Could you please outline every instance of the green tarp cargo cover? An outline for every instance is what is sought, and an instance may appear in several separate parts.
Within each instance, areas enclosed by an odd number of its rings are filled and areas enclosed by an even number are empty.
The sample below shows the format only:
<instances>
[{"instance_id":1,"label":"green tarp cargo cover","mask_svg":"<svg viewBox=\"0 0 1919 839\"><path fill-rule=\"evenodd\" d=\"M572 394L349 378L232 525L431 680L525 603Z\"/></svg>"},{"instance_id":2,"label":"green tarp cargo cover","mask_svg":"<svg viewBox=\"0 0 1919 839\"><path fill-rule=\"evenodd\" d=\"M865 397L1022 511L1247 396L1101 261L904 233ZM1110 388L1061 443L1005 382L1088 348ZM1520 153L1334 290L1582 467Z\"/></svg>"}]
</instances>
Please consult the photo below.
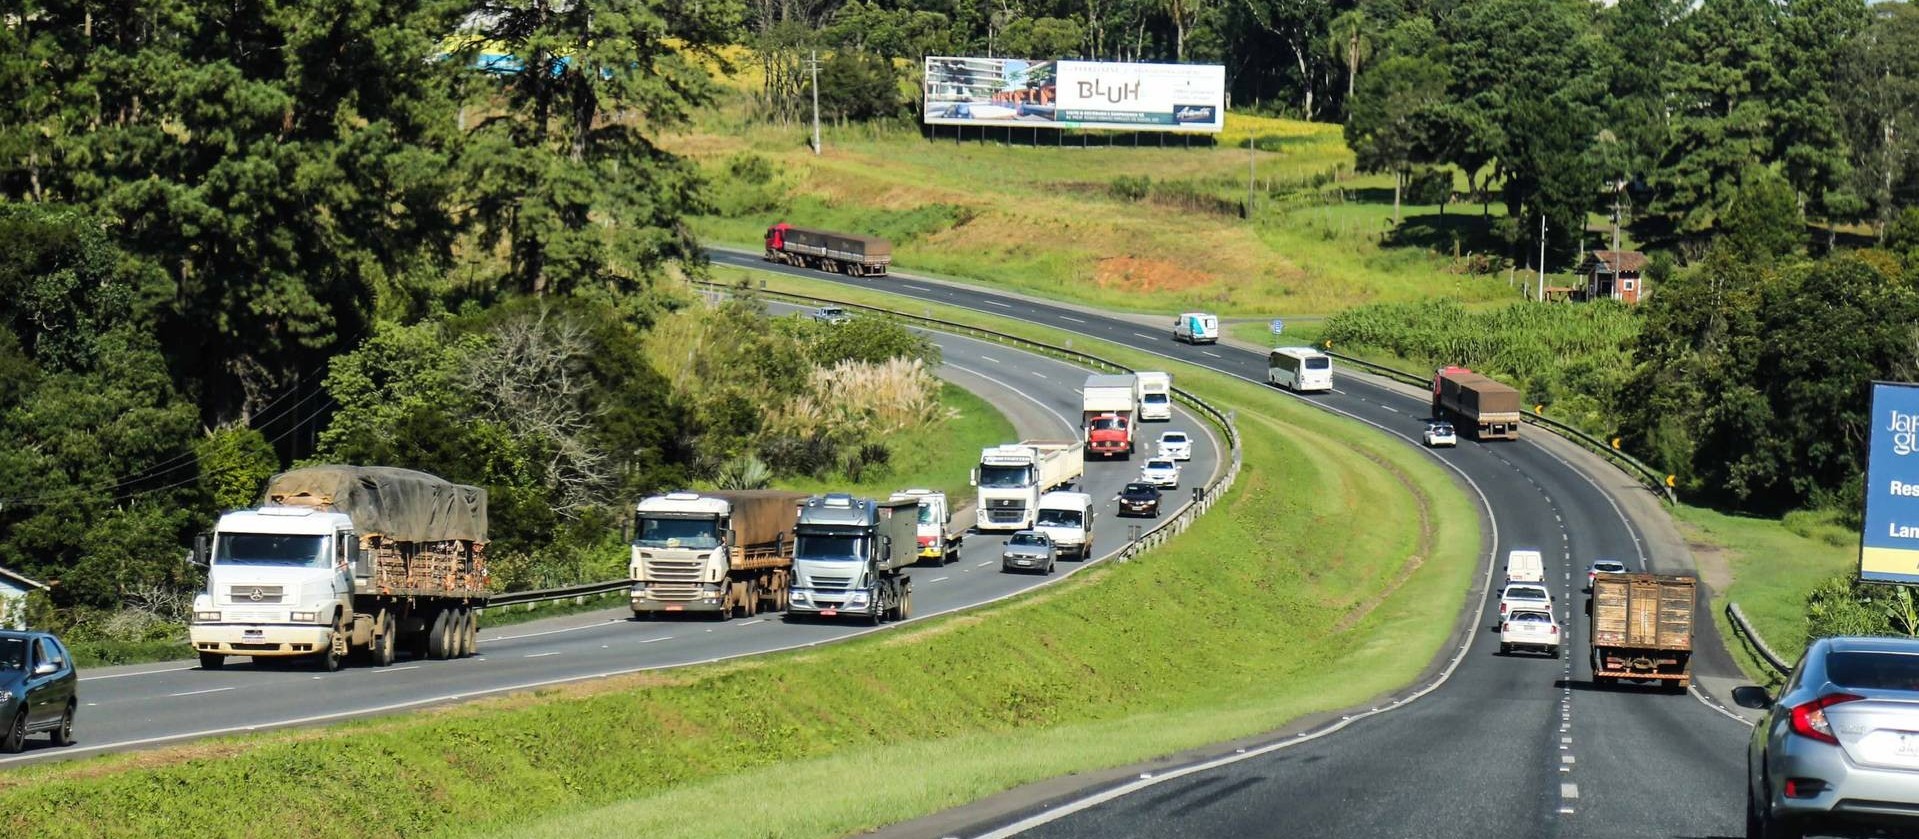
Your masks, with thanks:
<instances>
[{"instance_id":1,"label":"green tarp cargo cover","mask_svg":"<svg viewBox=\"0 0 1919 839\"><path fill-rule=\"evenodd\" d=\"M317 507L349 515L362 535L378 534L397 541L418 542L460 541L485 542L487 523L486 493L483 488L454 484L428 473L398 468L330 465L298 469L279 474L269 480L261 504L266 505Z\"/></svg>"}]
</instances>

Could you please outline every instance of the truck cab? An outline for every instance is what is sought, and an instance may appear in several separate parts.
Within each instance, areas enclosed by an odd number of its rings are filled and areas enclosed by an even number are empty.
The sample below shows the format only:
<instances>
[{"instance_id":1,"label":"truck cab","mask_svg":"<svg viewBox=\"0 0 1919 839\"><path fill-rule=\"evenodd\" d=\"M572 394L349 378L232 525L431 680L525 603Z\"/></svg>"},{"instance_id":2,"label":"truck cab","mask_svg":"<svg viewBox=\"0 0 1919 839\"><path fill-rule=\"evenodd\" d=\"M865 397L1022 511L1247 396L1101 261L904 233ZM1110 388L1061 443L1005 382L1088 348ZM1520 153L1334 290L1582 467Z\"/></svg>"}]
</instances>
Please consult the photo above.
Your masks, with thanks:
<instances>
[{"instance_id":1,"label":"truck cab","mask_svg":"<svg viewBox=\"0 0 1919 839\"><path fill-rule=\"evenodd\" d=\"M917 529L917 545L919 559L940 565L957 560L961 549L964 531L952 528L953 515L945 493L924 489L909 489L894 493L891 501L911 500L918 504Z\"/></svg>"},{"instance_id":2,"label":"truck cab","mask_svg":"<svg viewBox=\"0 0 1919 839\"><path fill-rule=\"evenodd\" d=\"M704 498L694 493L673 493L643 500L636 506L635 536L631 546L630 579L635 582L630 594L630 608L638 615L652 612L721 611L726 596L727 558L730 532L727 528L728 503L720 498Z\"/></svg>"},{"instance_id":3,"label":"truck cab","mask_svg":"<svg viewBox=\"0 0 1919 839\"><path fill-rule=\"evenodd\" d=\"M910 582L900 571L917 560L917 503L908 501L877 502L844 494L811 497L798 506L793 561L794 583L790 593L788 616L862 616L874 626L888 619L904 619L909 613Z\"/></svg>"},{"instance_id":4,"label":"truck cab","mask_svg":"<svg viewBox=\"0 0 1919 839\"><path fill-rule=\"evenodd\" d=\"M1161 372L1141 372L1136 374L1139 394L1139 418L1143 421L1170 421L1172 417L1172 402L1171 395L1172 379L1169 373Z\"/></svg>"},{"instance_id":5,"label":"truck cab","mask_svg":"<svg viewBox=\"0 0 1919 839\"><path fill-rule=\"evenodd\" d=\"M1087 493L1055 491L1047 493L1040 498L1034 529L1049 537L1061 556L1069 556L1077 560L1086 560L1094 544L1094 524L1096 515L1092 497Z\"/></svg>"},{"instance_id":6,"label":"truck cab","mask_svg":"<svg viewBox=\"0 0 1919 839\"><path fill-rule=\"evenodd\" d=\"M196 547L196 560L207 565L207 590L196 597L188 637L206 666L217 667L226 654L261 658L323 655L332 647L334 634L352 620L354 577L368 576L352 520L346 515L303 507L267 507L223 514L209 538Z\"/></svg>"}]
</instances>

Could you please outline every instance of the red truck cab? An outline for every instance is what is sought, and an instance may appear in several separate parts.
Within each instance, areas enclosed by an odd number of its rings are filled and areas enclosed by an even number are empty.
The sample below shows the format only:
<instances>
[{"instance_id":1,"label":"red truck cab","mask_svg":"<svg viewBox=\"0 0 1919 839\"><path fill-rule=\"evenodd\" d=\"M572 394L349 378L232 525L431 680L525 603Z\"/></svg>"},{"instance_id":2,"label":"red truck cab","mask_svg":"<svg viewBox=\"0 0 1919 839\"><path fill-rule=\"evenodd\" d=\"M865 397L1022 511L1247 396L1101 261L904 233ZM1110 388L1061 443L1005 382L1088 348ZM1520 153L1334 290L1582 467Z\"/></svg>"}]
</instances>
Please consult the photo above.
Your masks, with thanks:
<instances>
[{"instance_id":1,"label":"red truck cab","mask_svg":"<svg viewBox=\"0 0 1919 839\"><path fill-rule=\"evenodd\" d=\"M1089 453L1110 456L1130 455L1133 450L1133 426L1128 416L1115 413L1106 413L1093 416L1088 422L1086 428L1086 448Z\"/></svg>"}]
</instances>

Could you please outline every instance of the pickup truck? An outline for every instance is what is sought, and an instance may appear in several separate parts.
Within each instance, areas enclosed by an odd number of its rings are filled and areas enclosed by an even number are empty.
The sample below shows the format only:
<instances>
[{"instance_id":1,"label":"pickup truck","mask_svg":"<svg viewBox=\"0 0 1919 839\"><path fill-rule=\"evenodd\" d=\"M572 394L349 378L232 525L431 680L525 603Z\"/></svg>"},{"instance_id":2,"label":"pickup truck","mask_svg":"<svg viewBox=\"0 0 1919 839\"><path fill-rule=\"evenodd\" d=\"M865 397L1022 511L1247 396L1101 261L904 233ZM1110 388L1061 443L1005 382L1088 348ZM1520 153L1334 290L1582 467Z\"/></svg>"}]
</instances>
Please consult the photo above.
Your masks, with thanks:
<instances>
[{"instance_id":1,"label":"pickup truck","mask_svg":"<svg viewBox=\"0 0 1919 839\"><path fill-rule=\"evenodd\" d=\"M822 323L836 325L848 323L852 320L852 316L845 308L834 306L816 308L810 315L813 320Z\"/></svg>"}]
</instances>

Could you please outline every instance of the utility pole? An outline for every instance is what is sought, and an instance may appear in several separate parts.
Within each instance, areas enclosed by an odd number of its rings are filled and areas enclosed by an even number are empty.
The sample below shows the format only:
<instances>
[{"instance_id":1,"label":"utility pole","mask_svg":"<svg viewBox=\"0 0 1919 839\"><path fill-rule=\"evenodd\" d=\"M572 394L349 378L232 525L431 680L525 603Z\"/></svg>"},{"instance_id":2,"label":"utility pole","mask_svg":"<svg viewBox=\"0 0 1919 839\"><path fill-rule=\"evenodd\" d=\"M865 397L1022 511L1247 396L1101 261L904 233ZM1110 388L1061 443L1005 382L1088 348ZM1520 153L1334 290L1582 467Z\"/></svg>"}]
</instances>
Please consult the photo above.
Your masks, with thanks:
<instances>
[{"instance_id":1,"label":"utility pole","mask_svg":"<svg viewBox=\"0 0 1919 839\"><path fill-rule=\"evenodd\" d=\"M1547 230L1546 217L1542 211L1540 220L1539 271L1538 280L1539 286L1537 300L1542 303L1544 299L1545 275L1545 238Z\"/></svg>"},{"instance_id":2,"label":"utility pole","mask_svg":"<svg viewBox=\"0 0 1919 839\"><path fill-rule=\"evenodd\" d=\"M1253 218L1254 202L1256 155L1256 138L1248 138L1249 156L1248 197L1246 204L1246 217L1250 222Z\"/></svg>"},{"instance_id":3,"label":"utility pole","mask_svg":"<svg viewBox=\"0 0 1919 839\"><path fill-rule=\"evenodd\" d=\"M816 49L810 53L809 64L808 68L811 74L812 100L812 148L816 156L821 153L821 146L819 122L819 85L818 81L819 67Z\"/></svg>"}]
</instances>

